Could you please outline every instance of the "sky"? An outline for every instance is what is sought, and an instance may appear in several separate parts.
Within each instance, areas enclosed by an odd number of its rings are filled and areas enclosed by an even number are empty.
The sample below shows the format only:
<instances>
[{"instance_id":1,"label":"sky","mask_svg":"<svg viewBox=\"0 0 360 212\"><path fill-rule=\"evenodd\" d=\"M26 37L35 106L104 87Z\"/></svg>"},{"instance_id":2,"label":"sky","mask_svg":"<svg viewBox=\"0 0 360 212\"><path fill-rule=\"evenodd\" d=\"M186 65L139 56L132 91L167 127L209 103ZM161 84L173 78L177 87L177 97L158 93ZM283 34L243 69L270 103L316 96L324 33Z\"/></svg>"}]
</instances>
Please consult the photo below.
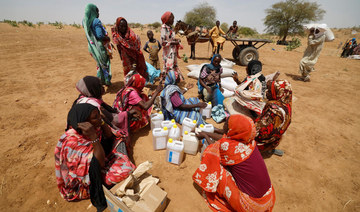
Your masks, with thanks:
<instances>
[{"instance_id":1,"label":"sky","mask_svg":"<svg viewBox=\"0 0 360 212\"><path fill-rule=\"evenodd\" d=\"M95 0L91 1L85 0L0 0L0 20L10 20L21 21L26 20L34 23L41 22L45 23L58 21L67 24L75 23L80 24L83 18L86 4L91 3L95 4L99 8L100 14L99 19L105 24L113 24L117 17L123 17L127 19L129 23L135 23L148 24L156 22L161 22L160 18L163 13L167 11L173 12L176 20L183 20L185 14L200 4L206 2L216 9L217 18L221 23L225 22L230 26L235 19L239 25L254 28L260 33L264 32L265 27L263 24L266 14L265 10L271 8L271 5L282 0L210 0L206 1L202 0ZM319 23L325 23L332 28L344 28L356 26L360 26L360 13L358 12L360 7L360 0L306 0L312 2L316 2L327 12Z\"/></svg>"}]
</instances>

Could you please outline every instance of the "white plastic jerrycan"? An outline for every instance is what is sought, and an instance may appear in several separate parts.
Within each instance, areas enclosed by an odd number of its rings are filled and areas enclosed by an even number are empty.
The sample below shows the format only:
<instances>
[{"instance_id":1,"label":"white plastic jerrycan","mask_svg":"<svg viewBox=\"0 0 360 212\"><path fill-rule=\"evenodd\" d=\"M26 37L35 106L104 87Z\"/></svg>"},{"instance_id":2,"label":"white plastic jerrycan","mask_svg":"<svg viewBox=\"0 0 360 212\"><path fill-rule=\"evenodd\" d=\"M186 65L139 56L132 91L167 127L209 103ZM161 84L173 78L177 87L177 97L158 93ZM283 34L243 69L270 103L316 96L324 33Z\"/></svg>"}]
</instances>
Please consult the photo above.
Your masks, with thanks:
<instances>
[{"instance_id":1,"label":"white plastic jerrycan","mask_svg":"<svg viewBox=\"0 0 360 212\"><path fill-rule=\"evenodd\" d=\"M173 126L175 124L176 124L174 119L170 120L166 120L161 122L161 127L163 127L161 128L166 127L170 130Z\"/></svg>"},{"instance_id":2,"label":"white plastic jerrycan","mask_svg":"<svg viewBox=\"0 0 360 212\"><path fill-rule=\"evenodd\" d=\"M195 133L190 132L189 134L188 131L185 131L183 137L182 142L183 140L184 146L184 151L187 155L188 154L196 155L198 151L199 142L197 137L196 137Z\"/></svg>"},{"instance_id":3,"label":"white plastic jerrycan","mask_svg":"<svg viewBox=\"0 0 360 212\"><path fill-rule=\"evenodd\" d=\"M206 107L205 108L201 108L200 111L200 112L204 118L204 116L207 118L211 118L211 114L212 106L211 102L208 102Z\"/></svg>"},{"instance_id":4,"label":"white plastic jerrycan","mask_svg":"<svg viewBox=\"0 0 360 212\"><path fill-rule=\"evenodd\" d=\"M180 140L180 129L175 123L170 130L169 133L168 138L172 138L174 140Z\"/></svg>"},{"instance_id":5,"label":"white plastic jerrycan","mask_svg":"<svg viewBox=\"0 0 360 212\"><path fill-rule=\"evenodd\" d=\"M209 144L205 138L200 141L202 144L201 150L200 151L201 153L200 158L200 162L202 159L203 153L206 148Z\"/></svg>"},{"instance_id":6,"label":"white plastic jerrycan","mask_svg":"<svg viewBox=\"0 0 360 212\"><path fill-rule=\"evenodd\" d=\"M184 118L182 125L182 130L181 135L183 135L185 131L191 132L192 131L195 129L197 123L196 120L192 120L192 119L185 117L187 118Z\"/></svg>"},{"instance_id":7,"label":"white plastic jerrycan","mask_svg":"<svg viewBox=\"0 0 360 212\"><path fill-rule=\"evenodd\" d=\"M214 131L214 126L211 124L207 124L203 125L205 124L200 124L198 128L199 129L203 132L208 132L213 133Z\"/></svg>"},{"instance_id":8,"label":"white plastic jerrycan","mask_svg":"<svg viewBox=\"0 0 360 212\"><path fill-rule=\"evenodd\" d=\"M166 128L168 127L163 127L165 128L156 128L152 131L153 135L153 149L155 150L166 149L167 140L169 132L170 131Z\"/></svg>"},{"instance_id":9,"label":"white plastic jerrycan","mask_svg":"<svg viewBox=\"0 0 360 212\"><path fill-rule=\"evenodd\" d=\"M170 138L167 143L166 159L168 163L169 162L178 165L180 165L182 162L184 154L184 143L180 141L176 140L174 140Z\"/></svg>"},{"instance_id":10,"label":"white plastic jerrycan","mask_svg":"<svg viewBox=\"0 0 360 212\"><path fill-rule=\"evenodd\" d=\"M151 123L151 130L156 129L154 128L159 128L161 127L161 123L164 119L164 116L162 112L160 111L159 113L155 113L150 115Z\"/></svg>"}]
</instances>

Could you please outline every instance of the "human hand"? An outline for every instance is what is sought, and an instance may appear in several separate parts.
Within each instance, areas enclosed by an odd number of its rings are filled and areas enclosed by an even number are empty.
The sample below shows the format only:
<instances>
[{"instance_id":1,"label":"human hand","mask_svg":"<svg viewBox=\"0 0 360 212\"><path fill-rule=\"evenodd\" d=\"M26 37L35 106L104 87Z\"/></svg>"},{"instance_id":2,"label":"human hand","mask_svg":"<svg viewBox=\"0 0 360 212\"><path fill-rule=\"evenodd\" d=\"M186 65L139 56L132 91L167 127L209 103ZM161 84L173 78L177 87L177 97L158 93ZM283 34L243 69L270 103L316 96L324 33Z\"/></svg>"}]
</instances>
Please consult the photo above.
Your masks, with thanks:
<instances>
[{"instance_id":1,"label":"human hand","mask_svg":"<svg viewBox=\"0 0 360 212\"><path fill-rule=\"evenodd\" d=\"M95 140L97 137L96 131L93 125L89 122L80 122L82 123L78 123L78 128L81 129L83 135L87 137L91 140Z\"/></svg>"},{"instance_id":2,"label":"human hand","mask_svg":"<svg viewBox=\"0 0 360 212\"><path fill-rule=\"evenodd\" d=\"M224 91L224 90L221 86L219 89L221 92L222 94Z\"/></svg>"},{"instance_id":3,"label":"human hand","mask_svg":"<svg viewBox=\"0 0 360 212\"><path fill-rule=\"evenodd\" d=\"M237 72L234 71L232 74L232 78L235 80L233 81L237 81L238 80L238 76Z\"/></svg>"},{"instance_id":4,"label":"human hand","mask_svg":"<svg viewBox=\"0 0 360 212\"><path fill-rule=\"evenodd\" d=\"M194 84L193 83L189 83L184 87L189 90L190 89L194 87Z\"/></svg>"},{"instance_id":5,"label":"human hand","mask_svg":"<svg viewBox=\"0 0 360 212\"><path fill-rule=\"evenodd\" d=\"M199 104L198 102L198 106L201 108L206 108L207 107L207 103L203 102L200 102Z\"/></svg>"},{"instance_id":6,"label":"human hand","mask_svg":"<svg viewBox=\"0 0 360 212\"><path fill-rule=\"evenodd\" d=\"M136 120L140 120L141 116L142 115L140 111L135 109L131 109L130 111L129 109L130 119Z\"/></svg>"},{"instance_id":7,"label":"human hand","mask_svg":"<svg viewBox=\"0 0 360 212\"><path fill-rule=\"evenodd\" d=\"M158 86L157 86L155 91L156 93L160 93L163 89L163 86L161 80Z\"/></svg>"}]
</instances>

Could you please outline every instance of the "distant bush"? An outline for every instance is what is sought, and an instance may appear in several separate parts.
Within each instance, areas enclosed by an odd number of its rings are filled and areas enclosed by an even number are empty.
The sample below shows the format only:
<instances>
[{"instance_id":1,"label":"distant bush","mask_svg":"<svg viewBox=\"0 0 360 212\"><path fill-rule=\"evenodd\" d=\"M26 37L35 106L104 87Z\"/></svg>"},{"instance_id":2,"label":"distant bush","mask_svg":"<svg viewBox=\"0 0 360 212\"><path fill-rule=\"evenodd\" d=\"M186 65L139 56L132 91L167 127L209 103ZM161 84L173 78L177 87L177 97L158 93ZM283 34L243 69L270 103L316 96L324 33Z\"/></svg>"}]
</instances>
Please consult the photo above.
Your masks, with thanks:
<instances>
[{"instance_id":1,"label":"distant bush","mask_svg":"<svg viewBox=\"0 0 360 212\"><path fill-rule=\"evenodd\" d=\"M38 27L41 27L39 26L44 25L44 22L37 22Z\"/></svg>"},{"instance_id":2,"label":"distant bush","mask_svg":"<svg viewBox=\"0 0 360 212\"><path fill-rule=\"evenodd\" d=\"M130 23L127 25L131 28L139 28L143 27L143 25L139 23Z\"/></svg>"},{"instance_id":3,"label":"distant bush","mask_svg":"<svg viewBox=\"0 0 360 212\"><path fill-rule=\"evenodd\" d=\"M221 29L226 33L227 32L229 27L227 23L225 22L223 22L220 26Z\"/></svg>"},{"instance_id":4,"label":"distant bush","mask_svg":"<svg viewBox=\"0 0 360 212\"><path fill-rule=\"evenodd\" d=\"M6 23L7 23L14 27L19 27L17 22L16 21L8 20L4 19L3 22Z\"/></svg>"},{"instance_id":5,"label":"distant bush","mask_svg":"<svg viewBox=\"0 0 360 212\"><path fill-rule=\"evenodd\" d=\"M80 24L76 24L75 21L72 25L71 23L70 26L80 29L81 27L81 25Z\"/></svg>"},{"instance_id":6,"label":"distant bush","mask_svg":"<svg viewBox=\"0 0 360 212\"><path fill-rule=\"evenodd\" d=\"M161 27L161 23L159 22L155 22L153 23L148 25L148 26L153 28L156 29Z\"/></svg>"},{"instance_id":7,"label":"distant bush","mask_svg":"<svg viewBox=\"0 0 360 212\"><path fill-rule=\"evenodd\" d=\"M292 38L292 40L288 43L290 44L286 46L285 49L287 51L291 51L301 46L301 42L299 38Z\"/></svg>"},{"instance_id":8,"label":"distant bush","mask_svg":"<svg viewBox=\"0 0 360 212\"><path fill-rule=\"evenodd\" d=\"M55 26L57 29L63 29L64 27L62 23L57 21L53 23L49 22L49 25Z\"/></svg>"},{"instance_id":9,"label":"distant bush","mask_svg":"<svg viewBox=\"0 0 360 212\"><path fill-rule=\"evenodd\" d=\"M24 20L17 23L31 27L35 27L35 25L31 22Z\"/></svg>"},{"instance_id":10,"label":"distant bush","mask_svg":"<svg viewBox=\"0 0 360 212\"><path fill-rule=\"evenodd\" d=\"M254 29L252 29L248 27L242 27L240 26L238 30L238 33L242 35L248 36L252 36L256 34L258 34L258 32Z\"/></svg>"}]
</instances>

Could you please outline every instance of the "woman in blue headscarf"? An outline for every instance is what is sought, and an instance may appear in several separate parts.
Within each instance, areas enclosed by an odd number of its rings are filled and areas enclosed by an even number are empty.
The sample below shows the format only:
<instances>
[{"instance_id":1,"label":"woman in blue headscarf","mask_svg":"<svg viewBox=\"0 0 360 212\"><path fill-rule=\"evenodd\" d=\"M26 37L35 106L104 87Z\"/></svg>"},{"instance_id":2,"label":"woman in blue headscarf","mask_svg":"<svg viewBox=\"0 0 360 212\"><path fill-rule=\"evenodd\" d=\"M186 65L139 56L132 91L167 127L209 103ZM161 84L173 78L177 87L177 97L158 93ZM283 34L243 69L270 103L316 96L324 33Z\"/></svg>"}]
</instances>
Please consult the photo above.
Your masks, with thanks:
<instances>
[{"instance_id":1,"label":"woman in blue headscarf","mask_svg":"<svg viewBox=\"0 0 360 212\"><path fill-rule=\"evenodd\" d=\"M85 15L82 23L85 31L88 43L88 49L92 57L96 60L97 66L97 77L101 79L102 84L109 86L111 83L110 81L112 76L111 73L110 62L111 56L111 52L110 39L105 28L102 24L100 20L98 19L99 15L99 11L97 7L93 4L88 4L85 9Z\"/></svg>"},{"instance_id":2,"label":"woman in blue headscarf","mask_svg":"<svg viewBox=\"0 0 360 212\"><path fill-rule=\"evenodd\" d=\"M221 55L219 54L215 54L212 58L210 64L206 64L202 67L199 75L199 79L197 84L198 86L198 93L202 95L205 102L211 102L213 106L222 105L223 105L223 103L224 97L222 93L223 89L221 87L221 75L223 71L223 70L220 64L221 60Z\"/></svg>"},{"instance_id":3,"label":"woman in blue headscarf","mask_svg":"<svg viewBox=\"0 0 360 212\"><path fill-rule=\"evenodd\" d=\"M177 84L180 78L175 76L175 72L172 70L167 73L165 80L164 88L160 95L162 104L162 111L166 120L175 119L176 122L182 124L183 119L187 117L193 120L197 120L197 124L205 124L204 120L203 120L200 112L200 108L206 108L207 104L199 101L198 97L192 97L186 100L183 94L194 85L190 84L186 85L185 89L183 90L178 87Z\"/></svg>"}]
</instances>

